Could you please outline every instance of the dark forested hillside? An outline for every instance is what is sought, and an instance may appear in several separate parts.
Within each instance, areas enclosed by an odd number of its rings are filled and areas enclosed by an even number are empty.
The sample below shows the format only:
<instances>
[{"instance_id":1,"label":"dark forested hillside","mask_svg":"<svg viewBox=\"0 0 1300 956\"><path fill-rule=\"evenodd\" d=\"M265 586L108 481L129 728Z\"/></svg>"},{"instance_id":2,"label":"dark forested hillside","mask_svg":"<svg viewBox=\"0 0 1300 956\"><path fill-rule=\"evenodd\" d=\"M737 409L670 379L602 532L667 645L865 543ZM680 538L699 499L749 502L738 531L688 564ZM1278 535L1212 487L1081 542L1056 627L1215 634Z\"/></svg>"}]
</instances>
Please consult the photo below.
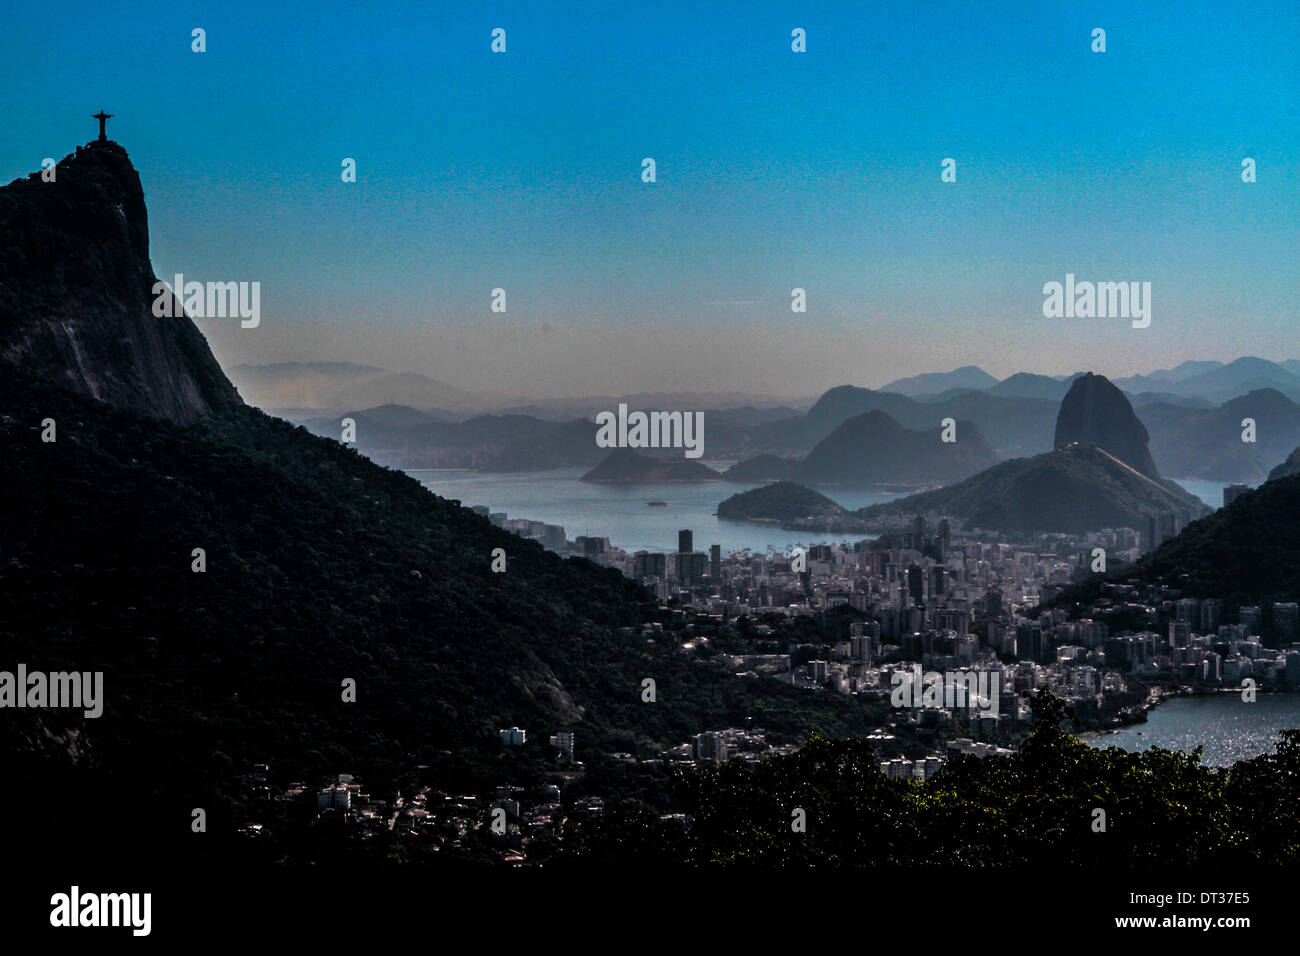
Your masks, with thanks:
<instances>
[{"instance_id":1,"label":"dark forested hillside","mask_svg":"<svg viewBox=\"0 0 1300 956\"><path fill-rule=\"evenodd\" d=\"M609 817L577 855L606 866L703 865L816 872L827 867L1031 867L1043 874L1065 866L1110 870L1162 866L1220 867L1234 874L1249 866L1295 864L1300 828L1295 795L1300 766L1300 732L1286 731L1276 751L1219 770L1201 764L1200 756L1157 749L1136 753L1092 747L1063 731L1064 705L1044 692L1032 701L1040 720L1032 737L1011 757L953 757L937 776L924 784L888 779L879 772L870 742L814 740L797 754L751 765L735 762L683 775L678 782L691 825L634 813ZM804 830L792 827L795 811L802 811Z\"/></svg>"},{"instance_id":2,"label":"dark forested hillside","mask_svg":"<svg viewBox=\"0 0 1300 956\"><path fill-rule=\"evenodd\" d=\"M1220 595L1231 603L1263 603L1293 600L1300 589L1300 476L1289 476L1271 480L1203 519L1191 524L1176 537L1145 557L1123 577L1168 584L1191 595Z\"/></svg>"},{"instance_id":3,"label":"dark forested hillside","mask_svg":"<svg viewBox=\"0 0 1300 956\"><path fill-rule=\"evenodd\" d=\"M809 732L860 733L871 728L869 708L834 695L810 695L770 680L741 682L683 652L676 640L650 641L638 629L645 594L616 571L550 553L338 444L245 407L185 429L42 385L9 366L0 380L0 496L0 638L7 666L105 672L105 715L89 720L68 711L5 710L0 715L0 743L52 789L95 784L157 824L157 800L179 814L182 793L206 795L204 806L234 789L236 773L266 760L295 780L351 769L381 787L439 752L494 753L497 727L519 724L536 734L575 729L585 745L647 750L677 744L702 727L754 718L792 739ZM639 683L647 675L659 683L659 703L642 704ZM506 550L507 571L492 572L492 549ZM356 680L356 703L342 702L343 679ZM194 548L205 550L206 572L192 571ZM54 420L56 442L40 440L45 419Z\"/></svg>"}]
</instances>

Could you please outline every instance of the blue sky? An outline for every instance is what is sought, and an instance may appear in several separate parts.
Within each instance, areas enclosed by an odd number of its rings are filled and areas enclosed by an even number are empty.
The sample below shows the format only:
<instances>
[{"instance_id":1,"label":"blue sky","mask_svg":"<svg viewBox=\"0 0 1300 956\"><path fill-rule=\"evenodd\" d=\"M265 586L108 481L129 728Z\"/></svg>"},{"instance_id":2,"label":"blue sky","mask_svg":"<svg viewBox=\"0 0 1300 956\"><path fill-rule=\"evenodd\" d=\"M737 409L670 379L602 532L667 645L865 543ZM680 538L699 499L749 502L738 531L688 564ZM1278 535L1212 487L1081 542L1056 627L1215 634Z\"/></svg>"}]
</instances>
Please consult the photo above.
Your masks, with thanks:
<instances>
[{"instance_id":1,"label":"blue sky","mask_svg":"<svg viewBox=\"0 0 1300 956\"><path fill-rule=\"evenodd\" d=\"M887 4L635 4L607 10L601 3L10 3L0 13L0 174L8 181L94 137L93 111L115 113L108 128L139 168L150 206L153 263L160 276L262 282L262 325L200 322L221 361L350 360L429 375L463 387L551 395L671 388L814 394L833 384L879 385L897 376L975 363L1000 376L1022 369L1057 374L1087 368L1118 376L1192 358L1295 357L1300 227L1300 3ZM1041 287L1064 276L1152 282L1153 324L1137 331L1122 319L1044 319ZM807 289L809 312L790 313L792 287ZM940 183L940 160L956 158L958 182ZM494 287L507 289L508 313L488 311ZM340 182L342 158L357 159L358 183ZM640 182L641 159L656 158L658 182ZM493 27L508 31L505 55L489 51ZM1107 29L1107 53L1090 52L1092 28ZM792 28L806 29L808 53L790 52ZM1241 182L1240 161L1257 160L1258 183ZM192 28L207 30L207 53L190 51Z\"/></svg>"}]
</instances>

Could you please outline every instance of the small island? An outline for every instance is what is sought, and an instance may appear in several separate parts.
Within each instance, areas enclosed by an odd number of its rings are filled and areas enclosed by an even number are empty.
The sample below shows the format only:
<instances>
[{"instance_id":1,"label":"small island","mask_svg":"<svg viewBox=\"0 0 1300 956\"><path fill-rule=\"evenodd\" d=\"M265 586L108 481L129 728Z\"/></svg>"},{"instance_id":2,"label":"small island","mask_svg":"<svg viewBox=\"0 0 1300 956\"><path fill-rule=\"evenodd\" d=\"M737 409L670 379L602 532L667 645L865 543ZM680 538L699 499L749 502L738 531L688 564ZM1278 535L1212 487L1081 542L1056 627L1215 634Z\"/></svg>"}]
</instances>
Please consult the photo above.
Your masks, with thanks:
<instances>
[{"instance_id":1,"label":"small island","mask_svg":"<svg viewBox=\"0 0 1300 956\"><path fill-rule=\"evenodd\" d=\"M698 462L682 459L663 459L643 455L630 449L617 449L596 466L581 477L583 482L614 484L636 484L720 481L724 478L720 473Z\"/></svg>"},{"instance_id":2,"label":"small island","mask_svg":"<svg viewBox=\"0 0 1300 956\"><path fill-rule=\"evenodd\" d=\"M718 504L717 516L723 519L773 524L792 530L829 530L839 532L858 532L866 529L865 522L824 495L796 483L781 481L734 495Z\"/></svg>"}]
</instances>

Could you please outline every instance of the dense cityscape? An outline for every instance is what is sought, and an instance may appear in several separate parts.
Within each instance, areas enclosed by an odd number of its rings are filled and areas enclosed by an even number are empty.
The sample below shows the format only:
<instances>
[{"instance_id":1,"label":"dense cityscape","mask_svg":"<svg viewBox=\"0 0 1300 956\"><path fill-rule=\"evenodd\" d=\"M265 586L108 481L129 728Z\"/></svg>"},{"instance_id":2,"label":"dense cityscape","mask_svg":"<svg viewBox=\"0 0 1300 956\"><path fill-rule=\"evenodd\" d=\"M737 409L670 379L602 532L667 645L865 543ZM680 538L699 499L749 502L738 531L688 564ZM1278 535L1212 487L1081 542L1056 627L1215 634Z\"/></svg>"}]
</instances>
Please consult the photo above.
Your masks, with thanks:
<instances>
[{"instance_id":1,"label":"dense cityscape","mask_svg":"<svg viewBox=\"0 0 1300 956\"><path fill-rule=\"evenodd\" d=\"M842 637L828 634L826 659L808 660L803 648L790 646L781 653L732 654L724 657L738 676L768 672L797 686L857 695L888 695L896 671L918 664L926 671L997 671L1003 691L995 714L977 716L981 736L1023 719L1020 693L1045 687L1069 701L1084 726L1141 718L1130 702L1136 692L1143 707L1149 703L1144 688L1166 692L1241 689L1244 679L1273 690L1300 686L1300 608L1294 601L1226 609L1222 596L1172 597L1150 586L1107 584L1084 616L1074 617L1058 606L1039 611L1087 574L1123 567L1181 531L1179 515L1163 514L1142 529L1122 528L1012 542L954 535L945 519L929 530L924 516L916 516L908 533L851 543L821 544L787 554L722 553L718 545L696 552L691 530L681 530L677 552L626 554L598 536L566 541L562 527L506 517L477 507L495 523L556 549L616 568L695 620L692 638L703 643L744 617L826 618L826 612L845 605L862 615ZM898 719L935 720L926 707ZM1225 506L1241 494L1246 486L1224 488Z\"/></svg>"},{"instance_id":2,"label":"dense cityscape","mask_svg":"<svg viewBox=\"0 0 1300 956\"><path fill-rule=\"evenodd\" d=\"M474 508L500 526L560 552L616 568L648 589L662 605L664 621L641 625L645 635L677 641L683 653L702 655L741 681L767 675L810 693L832 693L893 704L871 740L882 772L890 780L930 780L952 755L1007 755L1026 735L1032 719L1025 695L1045 689L1069 704L1078 730L1097 730L1145 720L1147 710L1169 694L1293 690L1300 686L1300 607L1293 601L1228 609L1222 597L1172 597L1155 587L1107 584L1079 617L1047 604L1106 562L1122 567L1180 529L1173 514L1142 529L1122 528L1012 542L952 534L948 521L915 517L908 532L875 540L816 545L781 555L695 550L692 531L682 529L677 552L623 552L601 536L565 540L564 528ZM263 766L251 778L264 797L292 805L314 800L317 823L371 836L386 831L415 848L465 853L471 843L510 865L528 865L530 846L542 847L541 860L561 841L577 837L605 809L603 797L585 792L566 801L561 788L582 776L589 759L658 768L691 767L793 754L798 744L770 742L762 727L704 729L660 754L582 754L580 737L571 730L510 727L499 730L503 751L534 745L549 768L544 783L504 782L492 792L461 795L426 785L391 805L372 798L346 773L316 790L300 782L272 795ZM971 694L923 694L915 678L922 672L944 675ZM775 640L778 621L804 621L820 639ZM897 689L916 683L916 695L899 707ZM1225 487L1225 504L1242 491Z\"/></svg>"}]
</instances>

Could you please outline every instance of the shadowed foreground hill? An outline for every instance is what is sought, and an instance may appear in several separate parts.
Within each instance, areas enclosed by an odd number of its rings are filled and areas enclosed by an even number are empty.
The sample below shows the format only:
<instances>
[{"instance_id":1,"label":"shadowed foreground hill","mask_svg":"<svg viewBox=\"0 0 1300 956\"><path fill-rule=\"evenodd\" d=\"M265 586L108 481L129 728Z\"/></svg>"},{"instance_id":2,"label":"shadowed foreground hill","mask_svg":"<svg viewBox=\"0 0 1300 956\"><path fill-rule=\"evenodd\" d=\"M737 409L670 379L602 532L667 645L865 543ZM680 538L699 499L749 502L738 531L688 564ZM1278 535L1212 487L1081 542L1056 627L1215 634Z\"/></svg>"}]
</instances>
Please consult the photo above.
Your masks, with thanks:
<instances>
[{"instance_id":1,"label":"shadowed foreground hill","mask_svg":"<svg viewBox=\"0 0 1300 956\"><path fill-rule=\"evenodd\" d=\"M1230 505L1191 525L1130 568L1110 575L1108 579L1166 584L1192 596L1224 598L1230 605L1244 603L1259 604L1295 600L1300 591L1300 475L1273 479L1234 500Z\"/></svg>"},{"instance_id":2,"label":"shadowed foreground hill","mask_svg":"<svg viewBox=\"0 0 1300 956\"><path fill-rule=\"evenodd\" d=\"M1269 473L1268 477L1270 480L1300 474L1300 448L1295 448L1288 456L1285 460L1273 468Z\"/></svg>"},{"instance_id":3,"label":"shadowed foreground hill","mask_svg":"<svg viewBox=\"0 0 1300 956\"><path fill-rule=\"evenodd\" d=\"M1154 749L1140 753L1095 748L1060 730L1062 703L1044 694L1031 701L1040 721L1033 736L1011 757L952 757L938 775L924 784L885 778L868 741L814 741L795 755L749 764L738 761L679 776L689 828L645 813L608 816L578 858L608 866L729 865L810 872L813 867L909 866L986 868L1033 866L1046 873L1065 866L1100 870L1211 865L1229 873L1249 865L1293 865L1300 861L1300 732L1285 731L1276 751L1221 770L1201 766L1199 756ZM794 809L806 812L806 832L791 830ZM1094 832L1095 809L1105 810L1106 832Z\"/></svg>"},{"instance_id":4,"label":"shadowed foreground hill","mask_svg":"<svg viewBox=\"0 0 1300 956\"><path fill-rule=\"evenodd\" d=\"M683 651L675 633L655 641L639 632L647 594L616 571L558 557L345 447L245 406L188 316L154 316L146 211L140 178L120 145L102 141L60 163L53 184L29 178L0 189L0 221L9 242L0 252L0 447L0 670L103 672L103 716L86 719L80 710L0 707L0 763L9 779L24 781L0 795L0 818L51 822L25 831L35 840L114 840L134 854L163 852L188 830L191 807L210 813L209 846L278 809L248 804L250 767L269 762L277 786L303 780L310 790L337 773L358 773L375 795L388 799L423 766L447 759L477 763L446 785L499 784L497 728L516 724L530 731L530 743L558 730L574 730L580 750L659 751L709 727L737 725L750 716L777 738L798 739L814 728L837 734L866 731L879 717L871 708L836 696L806 694L770 678L742 682ZM639 699L646 676L659 685L654 707ZM497 418L474 425L507 432L517 423ZM505 573L490 570L497 548L506 552ZM355 701L343 701L344 682L355 682ZM41 440L51 419L57 440ZM191 569L201 548L205 571Z\"/></svg>"},{"instance_id":5,"label":"shadowed foreground hill","mask_svg":"<svg viewBox=\"0 0 1300 956\"><path fill-rule=\"evenodd\" d=\"M885 527L891 517L906 518L919 513L959 517L968 527L1017 533L1050 532L1080 533L1105 527L1143 527L1147 516L1167 511L1200 515L1205 506L1171 483L1154 481L1097 447L1073 445L1031 458L1005 461L957 484L861 509L857 514L869 522Z\"/></svg>"},{"instance_id":6,"label":"shadowed foreground hill","mask_svg":"<svg viewBox=\"0 0 1300 956\"><path fill-rule=\"evenodd\" d=\"M658 644L623 628L637 625L645 593L616 571L550 553L427 491L407 474L378 467L346 447L244 406L184 429L49 387L8 366L0 376L0 494L0 636L7 669L104 671L105 710L97 720L66 710L0 710L0 747L7 771L26 783L0 799L0 810L14 819L30 806L72 814L80 792L95 791L119 838L160 849L197 805L235 825L252 813L234 806L239 775L263 760L290 780L357 772L379 793L440 750L497 755L496 728L518 724L534 735L572 728L584 748L647 749L677 744L704 727L732 725L750 716L790 740L816 728L835 734L867 732L878 715L837 695L810 695L773 680L740 681L683 653L672 638ZM640 680L655 677L661 700L652 706L640 702ZM490 572L491 551L500 546L509 556L506 573ZM356 703L341 702L343 679L356 680ZM57 423L57 442L39 440L45 418ZM206 573L191 571L195 547L206 550Z\"/></svg>"}]
</instances>

